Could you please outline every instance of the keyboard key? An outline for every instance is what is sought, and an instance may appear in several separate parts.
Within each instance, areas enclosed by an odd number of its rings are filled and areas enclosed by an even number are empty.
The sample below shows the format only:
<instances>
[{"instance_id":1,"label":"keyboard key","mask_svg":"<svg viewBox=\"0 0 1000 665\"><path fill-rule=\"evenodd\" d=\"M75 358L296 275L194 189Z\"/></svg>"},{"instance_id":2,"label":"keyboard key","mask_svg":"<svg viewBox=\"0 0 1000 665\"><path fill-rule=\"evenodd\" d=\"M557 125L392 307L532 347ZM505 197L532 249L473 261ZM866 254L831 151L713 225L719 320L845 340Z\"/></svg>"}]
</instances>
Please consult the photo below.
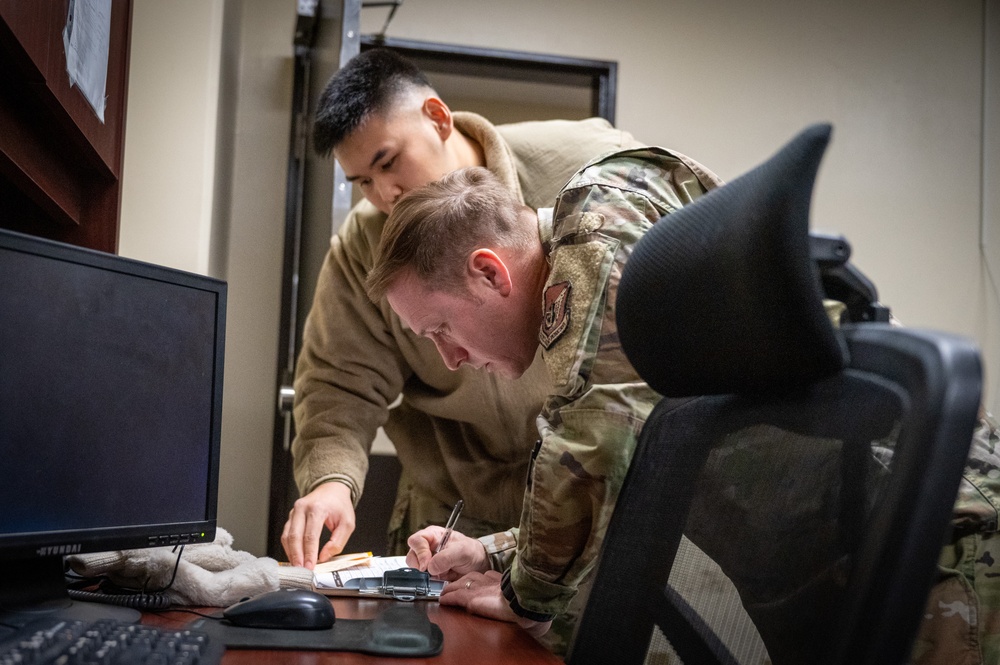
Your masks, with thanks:
<instances>
[{"instance_id":1,"label":"keyboard key","mask_svg":"<svg viewBox=\"0 0 1000 665\"><path fill-rule=\"evenodd\" d=\"M0 643L0 665L218 665L225 650L224 644L213 642L207 634L196 630L162 628L129 623L111 619L101 619L94 622L46 618L30 623Z\"/></svg>"}]
</instances>

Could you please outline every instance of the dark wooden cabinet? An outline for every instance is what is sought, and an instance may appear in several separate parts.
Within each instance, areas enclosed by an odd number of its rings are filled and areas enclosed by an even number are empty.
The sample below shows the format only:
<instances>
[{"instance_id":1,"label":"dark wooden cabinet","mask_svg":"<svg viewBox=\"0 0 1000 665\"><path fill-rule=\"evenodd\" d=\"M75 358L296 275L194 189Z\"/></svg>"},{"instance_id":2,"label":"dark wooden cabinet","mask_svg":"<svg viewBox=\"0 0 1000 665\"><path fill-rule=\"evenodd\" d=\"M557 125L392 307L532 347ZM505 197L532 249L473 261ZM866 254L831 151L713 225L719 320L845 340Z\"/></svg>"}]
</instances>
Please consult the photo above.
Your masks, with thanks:
<instances>
[{"instance_id":1,"label":"dark wooden cabinet","mask_svg":"<svg viewBox=\"0 0 1000 665\"><path fill-rule=\"evenodd\" d=\"M78 88L70 86L63 36L70 0L0 0L0 227L28 233L112 253L117 252L132 7L132 0L112 0L105 115L103 124Z\"/></svg>"}]
</instances>

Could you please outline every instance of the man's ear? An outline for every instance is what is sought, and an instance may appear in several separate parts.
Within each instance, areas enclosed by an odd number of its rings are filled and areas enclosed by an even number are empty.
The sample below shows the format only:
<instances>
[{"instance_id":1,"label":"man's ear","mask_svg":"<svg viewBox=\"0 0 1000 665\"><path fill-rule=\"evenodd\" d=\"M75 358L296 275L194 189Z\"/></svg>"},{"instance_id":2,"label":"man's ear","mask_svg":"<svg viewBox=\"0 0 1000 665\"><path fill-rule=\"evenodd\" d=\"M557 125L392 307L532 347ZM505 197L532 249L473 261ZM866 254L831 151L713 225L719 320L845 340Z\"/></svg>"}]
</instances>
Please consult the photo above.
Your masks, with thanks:
<instances>
[{"instance_id":1,"label":"man's ear","mask_svg":"<svg viewBox=\"0 0 1000 665\"><path fill-rule=\"evenodd\" d=\"M467 272L472 282L473 287L478 286L492 290L505 297L510 294L512 287L511 275L503 260L492 250L482 248L474 250L469 256L467 263Z\"/></svg>"},{"instance_id":2,"label":"man's ear","mask_svg":"<svg viewBox=\"0 0 1000 665\"><path fill-rule=\"evenodd\" d=\"M442 141L447 140L454 128L452 114L449 107L439 98L435 96L429 96L424 101L422 108L423 113L429 118Z\"/></svg>"}]
</instances>

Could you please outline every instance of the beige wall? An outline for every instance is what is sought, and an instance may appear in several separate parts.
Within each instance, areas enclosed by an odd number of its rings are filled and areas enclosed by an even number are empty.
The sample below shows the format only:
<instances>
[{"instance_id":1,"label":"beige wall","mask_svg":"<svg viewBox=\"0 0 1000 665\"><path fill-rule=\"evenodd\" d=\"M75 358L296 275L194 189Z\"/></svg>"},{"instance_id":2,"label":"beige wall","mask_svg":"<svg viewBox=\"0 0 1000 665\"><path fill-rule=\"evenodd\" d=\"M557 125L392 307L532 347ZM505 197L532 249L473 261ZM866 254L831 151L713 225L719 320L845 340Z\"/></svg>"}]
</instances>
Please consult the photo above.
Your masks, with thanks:
<instances>
[{"instance_id":1,"label":"beige wall","mask_svg":"<svg viewBox=\"0 0 1000 665\"><path fill-rule=\"evenodd\" d=\"M489 0L422 0L401 5L388 31L388 36L613 60L618 62L617 124L644 141L682 150L730 180L757 164L810 122L833 122L834 138L819 176L813 208L813 228L843 232L854 246L854 262L877 284L882 299L905 324L948 330L974 337L985 347L987 372L987 403L997 412L1000 382L1000 314L996 280L1000 279L1000 219L996 202L988 208L984 226L989 242L980 248L983 194L981 159L983 107L983 2L970 0L805 1L785 0L684 2L575 0L568 15L563 3L534 0L504 0L504 11L492 11ZM999 2L988 0L993 66L989 79L995 87L1000 73L997 51L1000 35ZM373 9L362 11L362 34L382 29L386 13ZM997 92L992 93L989 117L1000 118ZM995 166L990 179L995 193L1000 177ZM991 153L998 160L995 125Z\"/></svg>"},{"instance_id":2,"label":"beige wall","mask_svg":"<svg viewBox=\"0 0 1000 665\"><path fill-rule=\"evenodd\" d=\"M412 0L399 7L388 35L398 37L618 61L618 124L645 141L680 149L731 179L765 159L801 128L814 121L832 121L834 140L820 173L813 209L814 228L843 232L855 247L855 263L876 282L882 298L905 324L950 330L976 338L985 348L988 406L1000 412L1000 297L996 286L1000 275L1000 90L1000 4L994 0L886 0L882 2L799 0L672 2L661 0L574 0L570 14L564 1L506 0L499 12L495 0ZM292 0L135 0L121 235L122 254L226 277L230 285L220 524L234 533L239 547L263 554L272 421L280 257L291 81ZM380 29L385 18L383 9L364 9L362 33ZM990 37L984 53L984 25Z\"/></svg>"},{"instance_id":3,"label":"beige wall","mask_svg":"<svg viewBox=\"0 0 1000 665\"><path fill-rule=\"evenodd\" d=\"M135 0L134 7L120 254L220 277L229 283L218 524L233 534L237 548L263 555L265 551L271 437L273 424L284 214L285 170L288 151L291 85L291 44L295 5L264 0L225 2L221 0Z\"/></svg>"},{"instance_id":4,"label":"beige wall","mask_svg":"<svg viewBox=\"0 0 1000 665\"><path fill-rule=\"evenodd\" d=\"M180 0L161 2L137 0L134 7L127 107L119 254L204 274L208 274L215 170L215 151L223 0Z\"/></svg>"}]
</instances>

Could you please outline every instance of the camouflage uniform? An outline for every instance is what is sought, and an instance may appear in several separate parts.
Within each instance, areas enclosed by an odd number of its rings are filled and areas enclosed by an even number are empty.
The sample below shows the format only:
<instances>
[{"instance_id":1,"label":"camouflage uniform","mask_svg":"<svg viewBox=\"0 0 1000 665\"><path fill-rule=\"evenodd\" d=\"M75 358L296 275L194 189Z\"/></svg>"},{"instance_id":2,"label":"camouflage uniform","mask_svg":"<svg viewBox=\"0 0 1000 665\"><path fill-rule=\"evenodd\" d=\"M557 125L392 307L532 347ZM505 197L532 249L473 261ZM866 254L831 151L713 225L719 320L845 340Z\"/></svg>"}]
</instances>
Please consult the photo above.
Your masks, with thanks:
<instances>
[{"instance_id":1,"label":"camouflage uniform","mask_svg":"<svg viewBox=\"0 0 1000 665\"><path fill-rule=\"evenodd\" d=\"M663 216L688 204L719 183L718 178L693 161L664 149L649 148L618 152L592 162L572 178L560 194L551 216L540 210L539 227L551 269L543 293L544 322L539 334L543 359L555 386L536 421L540 438L532 455L519 530L481 538L497 569L504 570L502 589L514 611L540 621L560 615L546 639L553 651L563 652L586 594L577 591L590 582L606 529L643 423L660 396L639 379L620 346L616 333L615 301L622 268L637 241ZM516 555L507 563L516 546Z\"/></svg>"},{"instance_id":2,"label":"camouflage uniform","mask_svg":"<svg viewBox=\"0 0 1000 665\"><path fill-rule=\"evenodd\" d=\"M1000 534L997 529L1000 510L1000 433L992 416L983 415L974 436L954 511L952 540L943 548L939 563L939 578L929 597L925 615L912 655L912 662L918 665L994 665L1000 662Z\"/></svg>"},{"instance_id":3,"label":"camouflage uniform","mask_svg":"<svg viewBox=\"0 0 1000 665\"><path fill-rule=\"evenodd\" d=\"M692 201L718 181L679 155L653 149L627 151L594 161L570 182L559 197L551 227L541 214L540 229L549 252L551 271L544 292L543 358L557 387L537 420L541 438L535 448L520 528L481 538L495 570L504 571L502 587L515 612L541 621L558 614L544 641L558 654L565 650L585 601L598 551L641 426L659 397L637 379L621 350L615 333L614 302L622 265L635 243L661 215ZM840 460L837 442L817 441L803 457L801 436L768 430L743 432L723 443L710 457L707 469L717 486L703 487L695 497L686 535L719 561L739 586L747 607L764 628L788 624L788 617L812 612L809 591L820 584L843 584L843 560L825 560L834 547L832 525L815 519L837 490L819 483ZM1000 663L1000 540L997 530L1000 502L1000 436L993 421L985 415L975 434L955 509L956 538L942 549L940 580L933 590L912 656L917 665ZM763 580L761 563L786 562L772 577ZM884 467L877 454L872 456L872 478ZM720 526L719 513L728 514L730 523ZM748 467L767 472L746 475Z\"/></svg>"}]
</instances>

